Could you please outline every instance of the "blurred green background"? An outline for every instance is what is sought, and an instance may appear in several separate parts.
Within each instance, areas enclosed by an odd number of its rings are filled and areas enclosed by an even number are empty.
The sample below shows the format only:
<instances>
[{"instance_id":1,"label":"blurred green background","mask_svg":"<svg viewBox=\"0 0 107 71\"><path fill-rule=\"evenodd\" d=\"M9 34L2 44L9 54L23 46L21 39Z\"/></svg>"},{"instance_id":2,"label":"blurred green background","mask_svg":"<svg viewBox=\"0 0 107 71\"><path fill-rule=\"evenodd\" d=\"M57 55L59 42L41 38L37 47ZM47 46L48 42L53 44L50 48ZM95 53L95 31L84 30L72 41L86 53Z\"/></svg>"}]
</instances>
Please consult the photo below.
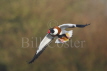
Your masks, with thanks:
<instances>
[{"instance_id":1,"label":"blurred green background","mask_svg":"<svg viewBox=\"0 0 107 71\"><path fill-rule=\"evenodd\" d=\"M107 27L106 29L107 23L107 0L0 0L0 71L107 71L107 42L106 44L107 38L107 31L106 33ZM54 46L56 47L52 48L47 47L46 49L40 57L32 64L27 64L26 60L27 61L31 60L37 48L35 48L36 43L35 38L33 40L32 37L37 37L37 38L41 37L43 38L46 34L46 33L49 28L50 21L52 21L50 26L54 26L56 25L55 20L59 26L60 25L64 23L69 23L82 24L91 23L91 25L87 27L80 29L82 28L73 28L74 32L73 39L72 37L73 42L77 40L85 40L84 46L83 48L79 47L79 48L74 47L72 48L68 47L68 48L63 47L59 49L53 41L50 45L50 46ZM29 39L29 41L34 41L33 43L34 47L30 46L25 48L22 47L22 38L25 37ZM38 40L38 44L39 46L39 42Z\"/></svg>"}]
</instances>

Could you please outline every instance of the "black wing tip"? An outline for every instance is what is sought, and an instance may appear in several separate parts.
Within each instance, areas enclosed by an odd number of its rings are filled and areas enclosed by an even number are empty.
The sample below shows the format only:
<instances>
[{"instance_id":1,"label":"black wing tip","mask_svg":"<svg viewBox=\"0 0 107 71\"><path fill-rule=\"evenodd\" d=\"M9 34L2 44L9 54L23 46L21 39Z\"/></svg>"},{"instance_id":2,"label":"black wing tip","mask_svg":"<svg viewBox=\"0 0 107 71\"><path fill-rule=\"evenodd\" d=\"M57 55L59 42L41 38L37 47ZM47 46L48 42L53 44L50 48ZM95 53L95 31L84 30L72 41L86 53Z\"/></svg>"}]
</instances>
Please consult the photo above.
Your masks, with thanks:
<instances>
[{"instance_id":1,"label":"black wing tip","mask_svg":"<svg viewBox=\"0 0 107 71\"><path fill-rule=\"evenodd\" d=\"M32 64L32 62L28 62L28 64Z\"/></svg>"},{"instance_id":2,"label":"black wing tip","mask_svg":"<svg viewBox=\"0 0 107 71\"><path fill-rule=\"evenodd\" d=\"M40 52L35 54L32 60L27 63L30 64L34 62L40 55L45 49L47 46L45 46Z\"/></svg>"},{"instance_id":3,"label":"black wing tip","mask_svg":"<svg viewBox=\"0 0 107 71\"><path fill-rule=\"evenodd\" d=\"M30 64L34 62L35 61L29 61L31 62L26 61L27 64Z\"/></svg>"},{"instance_id":4,"label":"black wing tip","mask_svg":"<svg viewBox=\"0 0 107 71\"><path fill-rule=\"evenodd\" d=\"M34 62L34 60L32 60L27 63L30 64Z\"/></svg>"}]
</instances>

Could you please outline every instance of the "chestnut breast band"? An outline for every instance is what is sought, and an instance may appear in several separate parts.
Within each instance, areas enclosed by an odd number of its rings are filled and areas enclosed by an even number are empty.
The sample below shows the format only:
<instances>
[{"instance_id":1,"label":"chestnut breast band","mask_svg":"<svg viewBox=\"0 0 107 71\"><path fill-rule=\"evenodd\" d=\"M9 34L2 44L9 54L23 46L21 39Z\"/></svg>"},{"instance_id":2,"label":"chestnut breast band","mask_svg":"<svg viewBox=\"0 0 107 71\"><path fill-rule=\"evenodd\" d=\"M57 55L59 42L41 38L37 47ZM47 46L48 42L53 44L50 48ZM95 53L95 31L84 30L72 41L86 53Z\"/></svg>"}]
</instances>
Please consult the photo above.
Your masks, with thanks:
<instances>
[{"instance_id":1,"label":"chestnut breast band","mask_svg":"<svg viewBox=\"0 0 107 71\"><path fill-rule=\"evenodd\" d=\"M60 29L57 25L56 27L53 27L58 30L58 34L56 35L59 35L61 31L61 27Z\"/></svg>"}]
</instances>

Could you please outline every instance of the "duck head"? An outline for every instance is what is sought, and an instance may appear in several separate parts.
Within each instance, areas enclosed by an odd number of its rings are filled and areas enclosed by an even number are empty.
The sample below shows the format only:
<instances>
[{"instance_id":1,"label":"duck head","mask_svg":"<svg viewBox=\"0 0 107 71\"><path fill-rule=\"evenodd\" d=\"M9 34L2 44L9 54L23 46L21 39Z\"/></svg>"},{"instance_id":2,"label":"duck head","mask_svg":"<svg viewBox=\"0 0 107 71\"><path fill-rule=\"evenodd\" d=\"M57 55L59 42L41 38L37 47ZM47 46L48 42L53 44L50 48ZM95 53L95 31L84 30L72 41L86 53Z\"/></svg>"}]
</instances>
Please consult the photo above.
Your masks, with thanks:
<instances>
[{"instance_id":1,"label":"duck head","mask_svg":"<svg viewBox=\"0 0 107 71\"><path fill-rule=\"evenodd\" d=\"M50 28L47 33L53 35L57 35L58 33L58 29L54 28Z\"/></svg>"}]
</instances>

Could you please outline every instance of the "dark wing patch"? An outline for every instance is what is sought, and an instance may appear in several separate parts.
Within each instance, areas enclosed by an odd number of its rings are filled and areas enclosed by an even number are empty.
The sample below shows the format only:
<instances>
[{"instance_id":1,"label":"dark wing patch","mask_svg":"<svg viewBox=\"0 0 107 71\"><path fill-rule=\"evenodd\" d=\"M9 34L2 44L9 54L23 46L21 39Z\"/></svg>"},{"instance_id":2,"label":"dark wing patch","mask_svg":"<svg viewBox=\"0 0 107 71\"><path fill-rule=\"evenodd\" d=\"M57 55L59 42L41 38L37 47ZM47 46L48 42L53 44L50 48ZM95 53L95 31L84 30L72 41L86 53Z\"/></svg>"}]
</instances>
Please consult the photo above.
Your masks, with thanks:
<instances>
[{"instance_id":1,"label":"dark wing patch","mask_svg":"<svg viewBox=\"0 0 107 71\"><path fill-rule=\"evenodd\" d=\"M49 34L47 34L41 42L38 49L39 51L35 53L34 57L32 59L29 63L29 64L35 61L35 59L37 59L40 55L51 42L54 38L54 37ZM45 44L43 44L44 42ZM39 49L40 47L41 49ZM45 42L46 42L47 43L45 43ZM43 48L41 48L41 47L42 47Z\"/></svg>"},{"instance_id":2,"label":"dark wing patch","mask_svg":"<svg viewBox=\"0 0 107 71\"><path fill-rule=\"evenodd\" d=\"M29 64L35 61L41 54L45 49L47 46L45 46L37 55L36 52L33 58L29 63Z\"/></svg>"}]
</instances>

